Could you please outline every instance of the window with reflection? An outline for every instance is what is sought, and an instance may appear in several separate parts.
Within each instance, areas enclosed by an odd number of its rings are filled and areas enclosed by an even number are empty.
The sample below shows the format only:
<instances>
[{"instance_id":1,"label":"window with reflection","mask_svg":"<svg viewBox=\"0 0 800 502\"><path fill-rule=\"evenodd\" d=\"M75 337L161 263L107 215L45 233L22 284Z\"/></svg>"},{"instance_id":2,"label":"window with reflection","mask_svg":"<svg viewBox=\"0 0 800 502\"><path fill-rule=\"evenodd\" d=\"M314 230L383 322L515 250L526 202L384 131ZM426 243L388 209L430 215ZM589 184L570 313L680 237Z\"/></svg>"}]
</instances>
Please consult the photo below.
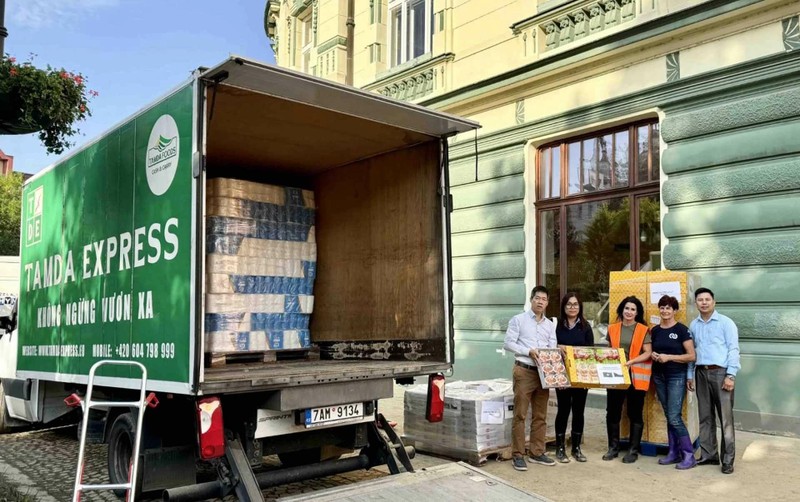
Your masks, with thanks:
<instances>
[{"instance_id":1,"label":"window with reflection","mask_svg":"<svg viewBox=\"0 0 800 502\"><path fill-rule=\"evenodd\" d=\"M537 280L549 288L552 295L547 314L557 317L561 293L576 290L584 300L584 313L593 326L597 343L604 340L610 312L615 306L608 306L609 272L621 270L660 270L660 213L659 180L660 173L659 124L649 120L541 146L537 153Z\"/></svg>"}]
</instances>

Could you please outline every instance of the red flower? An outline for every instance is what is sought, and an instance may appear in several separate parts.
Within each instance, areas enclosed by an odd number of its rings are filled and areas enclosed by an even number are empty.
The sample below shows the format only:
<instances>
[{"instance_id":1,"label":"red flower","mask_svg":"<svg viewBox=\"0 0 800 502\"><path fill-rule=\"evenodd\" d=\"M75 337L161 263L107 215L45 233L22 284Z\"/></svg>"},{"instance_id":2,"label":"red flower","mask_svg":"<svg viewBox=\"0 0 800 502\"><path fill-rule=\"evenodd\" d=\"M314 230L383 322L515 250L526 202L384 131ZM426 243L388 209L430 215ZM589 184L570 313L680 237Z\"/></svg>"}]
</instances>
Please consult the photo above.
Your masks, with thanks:
<instances>
[{"instance_id":1,"label":"red flower","mask_svg":"<svg viewBox=\"0 0 800 502\"><path fill-rule=\"evenodd\" d=\"M12 76L12 77L17 75L17 69L12 67L11 69L10 67L10 76Z\"/></svg>"},{"instance_id":2,"label":"red flower","mask_svg":"<svg viewBox=\"0 0 800 502\"><path fill-rule=\"evenodd\" d=\"M81 113L85 113L86 110L86 106L82 104L79 107L79 109Z\"/></svg>"},{"instance_id":3,"label":"red flower","mask_svg":"<svg viewBox=\"0 0 800 502\"><path fill-rule=\"evenodd\" d=\"M65 79L69 77L68 73L66 71L62 71L60 74L60 77Z\"/></svg>"},{"instance_id":4,"label":"red flower","mask_svg":"<svg viewBox=\"0 0 800 502\"><path fill-rule=\"evenodd\" d=\"M77 85L81 85L83 82L83 80L81 76L80 75L72 77L74 81Z\"/></svg>"}]
</instances>

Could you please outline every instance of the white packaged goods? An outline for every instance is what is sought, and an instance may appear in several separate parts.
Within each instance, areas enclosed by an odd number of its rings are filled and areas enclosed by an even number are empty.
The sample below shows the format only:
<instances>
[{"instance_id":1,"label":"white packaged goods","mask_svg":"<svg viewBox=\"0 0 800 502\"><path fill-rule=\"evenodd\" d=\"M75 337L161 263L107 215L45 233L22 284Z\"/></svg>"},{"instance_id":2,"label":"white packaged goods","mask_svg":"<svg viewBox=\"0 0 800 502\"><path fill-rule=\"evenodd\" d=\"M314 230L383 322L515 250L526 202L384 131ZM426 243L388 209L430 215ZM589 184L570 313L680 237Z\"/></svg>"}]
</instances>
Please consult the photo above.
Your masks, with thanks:
<instances>
[{"instance_id":1,"label":"white packaged goods","mask_svg":"<svg viewBox=\"0 0 800 502\"><path fill-rule=\"evenodd\" d=\"M476 460L480 454L506 448L511 445L511 429L513 414L513 398L512 381L505 379L465 382L459 381L447 383L445 389L445 410L442 422L430 424L425 417L426 411L427 385L416 386L406 391L404 398L404 437L410 440L422 450L429 451L467 460Z\"/></svg>"},{"instance_id":2,"label":"white packaged goods","mask_svg":"<svg viewBox=\"0 0 800 502\"><path fill-rule=\"evenodd\" d=\"M221 178L209 180L206 204L206 281L205 350L212 353L307 348L311 346L308 326L313 307L313 283L316 275L315 208L313 191Z\"/></svg>"}]
</instances>

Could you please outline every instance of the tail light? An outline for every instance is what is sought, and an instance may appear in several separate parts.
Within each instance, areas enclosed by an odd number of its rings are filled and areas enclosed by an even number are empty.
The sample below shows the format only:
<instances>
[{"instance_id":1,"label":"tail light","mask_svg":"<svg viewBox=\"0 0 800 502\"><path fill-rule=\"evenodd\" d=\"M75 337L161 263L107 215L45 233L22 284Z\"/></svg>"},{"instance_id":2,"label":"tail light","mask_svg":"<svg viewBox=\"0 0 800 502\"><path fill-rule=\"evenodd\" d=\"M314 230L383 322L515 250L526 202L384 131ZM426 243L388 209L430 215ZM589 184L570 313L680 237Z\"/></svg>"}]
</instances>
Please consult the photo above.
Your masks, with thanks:
<instances>
[{"instance_id":1,"label":"tail light","mask_svg":"<svg viewBox=\"0 0 800 502\"><path fill-rule=\"evenodd\" d=\"M445 378L441 373L429 375L428 381L427 398L426 417L429 422L440 422L443 420L445 393Z\"/></svg>"},{"instance_id":2,"label":"tail light","mask_svg":"<svg viewBox=\"0 0 800 502\"><path fill-rule=\"evenodd\" d=\"M198 427L199 434L200 456L203 459L210 459L223 456L225 452L225 442L222 409L220 400L216 397L209 397L197 401Z\"/></svg>"}]
</instances>

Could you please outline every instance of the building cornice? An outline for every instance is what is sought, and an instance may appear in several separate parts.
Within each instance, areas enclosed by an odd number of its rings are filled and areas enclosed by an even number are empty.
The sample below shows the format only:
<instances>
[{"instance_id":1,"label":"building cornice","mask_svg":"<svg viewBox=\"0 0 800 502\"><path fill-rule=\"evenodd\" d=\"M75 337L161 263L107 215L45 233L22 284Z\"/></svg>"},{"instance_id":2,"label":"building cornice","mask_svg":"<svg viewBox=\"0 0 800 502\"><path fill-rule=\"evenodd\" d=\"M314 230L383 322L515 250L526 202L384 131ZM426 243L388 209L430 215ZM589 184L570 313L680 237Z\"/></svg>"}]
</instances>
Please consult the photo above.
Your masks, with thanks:
<instances>
[{"instance_id":1,"label":"building cornice","mask_svg":"<svg viewBox=\"0 0 800 502\"><path fill-rule=\"evenodd\" d=\"M658 108L668 108L673 112L682 110L689 102L694 106L707 100L715 101L723 94L726 99L733 100L758 92L763 88L775 89L784 87L789 88L797 87L800 82L800 51L792 51L759 58L734 66L696 75L594 104L581 107L536 121L491 132L478 138L478 150L482 153L523 145L532 139L545 137L565 131L577 129ZM452 143L449 151L451 161L474 155L476 147L472 138Z\"/></svg>"},{"instance_id":2,"label":"building cornice","mask_svg":"<svg viewBox=\"0 0 800 502\"><path fill-rule=\"evenodd\" d=\"M317 53L321 54L330 49L339 46L346 47L347 39L346 37L337 35L322 43L317 46Z\"/></svg>"},{"instance_id":3,"label":"building cornice","mask_svg":"<svg viewBox=\"0 0 800 502\"><path fill-rule=\"evenodd\" d=\"M556 56L545 58L472 84L424 100L418 104L438 108L444 108L478 98L488 93L510 89L510 86L517 86L536 76L574 64L592 57L600 56L611 51L678 30L687 26L711 19L756 4L766 0L714 0L657 18L640 24L632 24L630 28L613 32L605 37L590 41L574 47L567 47Z\"/></svg>"}]
</instances>

